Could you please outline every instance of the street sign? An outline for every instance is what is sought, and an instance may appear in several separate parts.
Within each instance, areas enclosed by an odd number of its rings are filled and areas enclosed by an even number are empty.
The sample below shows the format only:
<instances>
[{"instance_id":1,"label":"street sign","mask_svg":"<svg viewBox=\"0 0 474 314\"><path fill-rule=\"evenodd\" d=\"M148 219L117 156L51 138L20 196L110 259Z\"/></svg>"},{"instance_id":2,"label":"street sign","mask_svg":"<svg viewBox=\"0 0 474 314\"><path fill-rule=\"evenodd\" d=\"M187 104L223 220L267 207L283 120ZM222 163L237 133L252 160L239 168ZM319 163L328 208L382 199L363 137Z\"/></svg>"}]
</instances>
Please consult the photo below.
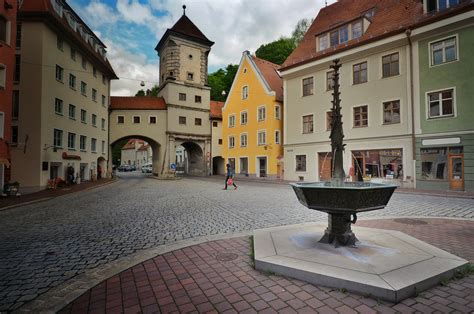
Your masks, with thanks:
<instances>
[{"instance_id":1,"label":"street sign","mask_svg":"<svg viewBox=\"0 0 474 314\"><path fill-rule=\"evenodd\" d=\"M176 164L172 163L170 166L170 169L175 171L176 169Z\"/></svg>"}]
</instances>

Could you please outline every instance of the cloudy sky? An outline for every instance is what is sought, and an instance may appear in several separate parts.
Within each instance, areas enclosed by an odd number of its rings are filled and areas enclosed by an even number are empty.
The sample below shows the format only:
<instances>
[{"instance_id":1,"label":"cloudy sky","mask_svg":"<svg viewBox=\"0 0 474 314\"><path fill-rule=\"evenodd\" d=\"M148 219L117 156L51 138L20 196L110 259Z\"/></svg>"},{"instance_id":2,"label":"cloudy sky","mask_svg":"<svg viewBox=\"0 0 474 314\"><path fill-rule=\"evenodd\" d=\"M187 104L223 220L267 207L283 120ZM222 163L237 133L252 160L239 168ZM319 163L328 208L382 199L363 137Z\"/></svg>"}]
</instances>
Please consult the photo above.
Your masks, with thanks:
<instances>
[{"instance_id":1,"label":"cloudy sky","mask_svg":"<svg viewBox=\"0 0 474 314\"><path fill-rule=\"evenodd\" d=\"M158 58L154 49L157 43L167 29L172 27L182 14L182 4L187 6L186 14L214 44L209 59L209 73L229 64L238 64L243 50L250 50L253 54L260 45L277 39L281 36L289 36L300 18L313 18L325 4L325 0L159 0L68 0L68 2L106 45L109 59L120 80L112 82L112 95L133 96L140 88L140 81L146 81L146 88L150 88L158 83ZM336 0L328 0L328 5Z\"/></svg>"}]
</instances>

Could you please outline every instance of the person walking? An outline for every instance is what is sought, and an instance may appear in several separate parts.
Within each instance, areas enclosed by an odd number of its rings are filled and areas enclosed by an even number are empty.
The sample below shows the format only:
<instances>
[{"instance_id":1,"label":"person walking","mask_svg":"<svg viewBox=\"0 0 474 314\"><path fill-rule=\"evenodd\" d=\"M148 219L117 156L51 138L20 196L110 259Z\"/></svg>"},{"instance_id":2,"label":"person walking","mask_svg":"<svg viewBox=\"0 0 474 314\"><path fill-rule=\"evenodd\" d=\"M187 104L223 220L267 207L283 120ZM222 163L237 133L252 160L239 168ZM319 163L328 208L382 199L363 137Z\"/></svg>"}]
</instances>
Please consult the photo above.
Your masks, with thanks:
<instances>
[{"instance_id":1,"label":"person walking","mask_svg":"<svg viewBox=\"0 0 474 314\"><path fill-rule=\"evenodd\" d=\"M233 180L234 176L234 173L232 168L230 164L227 164L226 167L227 170L226 173L225 185L224 190L227 190L227 186L231 184L234 186L234 190L237 189L237 186Z\"/></svg>"}]
</instances>

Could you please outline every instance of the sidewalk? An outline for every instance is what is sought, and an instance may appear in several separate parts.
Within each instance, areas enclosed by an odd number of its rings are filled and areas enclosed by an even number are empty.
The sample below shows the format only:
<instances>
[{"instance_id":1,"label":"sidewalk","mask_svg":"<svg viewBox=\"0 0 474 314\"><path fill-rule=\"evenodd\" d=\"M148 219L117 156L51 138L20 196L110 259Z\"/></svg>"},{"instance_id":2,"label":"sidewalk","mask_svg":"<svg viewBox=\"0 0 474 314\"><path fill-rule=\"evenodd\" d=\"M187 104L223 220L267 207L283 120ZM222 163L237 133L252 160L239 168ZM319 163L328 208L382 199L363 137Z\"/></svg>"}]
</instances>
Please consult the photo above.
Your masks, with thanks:
<instances>
[{"instance_id":1,"label":"sidewalk","mask_svg":"<svg viewBox=\"0 0 474 314\"><path fill-rule=\"evenodd\" d=\"M251 248L248 236L203 243L163 254L141 263L105 280L85 293L58 313L192 313L337 313L372 313L451 312L472 313L474 309L474 274L457 280L449 281L396 304L376 300L369 297L315 285L269 273L264 273L254 270L250 256ZM474 262L474 250L470 242L474 234L474 221L442 219L387 219L385 220L370 220L358 222L361 226L399 230Z\"/></svg>"},{"instance_id":2,"label":"sidewalk","mask_svg":"<svg viewBox=\"0 0 474 314\"><path fill-rule=\"evenodd\" d=\"M116 181L116 178L112 179L107 179L103 178L93 182L91 181L87 181L80 184L73 185L62 188L52 189L48 189L42 190L38 192L27 194L19 196L14 196L0 197L0 211L17 206L24 205L50 199L67 194L90 189L112 183Z\"/></svg>"},{"instance_id":3,"label":"sidewalk","mask_svg":"<svg viewBox=\"0 0 474 314\"><path fill-rule=\"evenodd\" d=\"M474 192L460 191L438 190L430 190L407 188L402 188L400 187L395 190L395 193L415 194L420 195L424 195L446 197L450 197L463 198L474 199ZM248 182L263 183L274 184L287 185L297 181L280 180L276 180L264 178L255 178L236 176L236 183L241 182ZM213 175L207 178L218 180L224 182L226 176L222 175ZM202 177L194 177L197 178L204 178Z\"/></svg>"}]
</instances>

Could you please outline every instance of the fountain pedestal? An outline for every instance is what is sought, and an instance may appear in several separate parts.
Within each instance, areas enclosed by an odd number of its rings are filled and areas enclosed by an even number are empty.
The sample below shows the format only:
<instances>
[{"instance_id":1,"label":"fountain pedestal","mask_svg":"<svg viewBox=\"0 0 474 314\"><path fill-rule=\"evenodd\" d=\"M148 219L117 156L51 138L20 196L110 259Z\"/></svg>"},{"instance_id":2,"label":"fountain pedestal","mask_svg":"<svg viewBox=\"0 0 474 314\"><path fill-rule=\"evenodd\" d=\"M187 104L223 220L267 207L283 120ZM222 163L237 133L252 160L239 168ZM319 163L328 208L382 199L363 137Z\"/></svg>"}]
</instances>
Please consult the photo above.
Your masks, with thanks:
<instances>
[{"instance_id":1,"label":"fountain pedestal","mask_svg":"<svg viewBox=\"0 0 474 314\"><path fill-rule=\"evenodd\" d=\"M350 214L334 214L328 213L328 227L326 228L324 236L318 241L322 243L332 244L336 247L343 246L353 246L358 240L355 235L352 231L351 226L352 222Z\"/></svg>"}]
</instances>

